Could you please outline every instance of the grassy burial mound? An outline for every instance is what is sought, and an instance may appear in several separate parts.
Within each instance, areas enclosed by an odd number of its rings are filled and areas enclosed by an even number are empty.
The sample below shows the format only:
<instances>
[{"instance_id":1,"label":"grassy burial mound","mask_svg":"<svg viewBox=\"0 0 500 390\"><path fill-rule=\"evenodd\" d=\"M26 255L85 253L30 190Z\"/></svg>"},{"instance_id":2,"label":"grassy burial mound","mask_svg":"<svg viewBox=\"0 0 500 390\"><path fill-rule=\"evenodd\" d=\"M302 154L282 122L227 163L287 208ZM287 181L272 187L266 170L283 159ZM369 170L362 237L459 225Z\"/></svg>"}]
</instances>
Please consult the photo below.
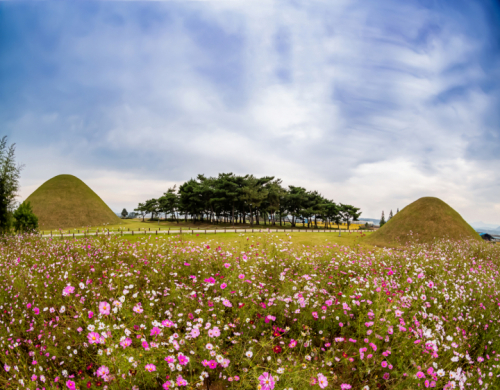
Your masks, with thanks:
<instances>
[{"instance_id":1,"label":"grassy burial mound","mask_svg":"<svg viewBox=\"0 0 500 390\"><path fill-rule=\"evenodd\" d=\"M34 212L39 217L39 225L41 229L57 229L62 228L92 226L107 224L118 224L120 220L98 195L82 181L73 175L58 175L47 181L28 197L27 201L30 201Z\"/></svg>"},{"instance_id":2,"label":"grassy burial mound","mask_svg":"<svg viewBox=\"0 0 500 390\"><path fill-rule=\"evenodd\" d=\"M433 197L423 197L407 206L398 213L380 229L367 238L367 243L378 245L392 245L405 244L406 242L418 240L418 242L427 243L433 242L437 239L446 238L454 240L458 240L475 239L480 240L478 233L452 208L440 199Z\"/></svg>"}]
</instances>

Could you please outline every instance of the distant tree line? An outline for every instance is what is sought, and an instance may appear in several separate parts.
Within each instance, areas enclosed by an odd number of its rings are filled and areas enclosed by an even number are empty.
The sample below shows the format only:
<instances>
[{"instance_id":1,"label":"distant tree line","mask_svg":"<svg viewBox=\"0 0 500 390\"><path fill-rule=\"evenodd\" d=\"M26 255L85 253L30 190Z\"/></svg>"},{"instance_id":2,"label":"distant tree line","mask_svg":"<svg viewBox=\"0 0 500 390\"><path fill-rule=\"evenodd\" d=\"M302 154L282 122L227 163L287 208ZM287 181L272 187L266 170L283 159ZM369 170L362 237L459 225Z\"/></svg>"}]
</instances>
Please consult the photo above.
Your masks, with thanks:
<instances>
[{"instance_id":1,"label":"distant tree line","mask_svg":"<svg viewBox=\"0 0 500 390\"><path fill-rule=\"evenodd\" d=\"M192 179L179 186L170 188L160 197L156 199L151 199L139 204L135 211L144 219L146 215L151 215L151 219L169 216L177 222L181 219L197 222L244 224L248 221L250 225L259 224L282 225L288 218L294 228L299 222L309 227L317 225L318 221L324 222L327 227L344 223L349 226L353 221L357 221L361 214L360 209L351 205L336 203L332 200L326 199L317 191L309 191L302 187L294 186L283 187L281 179L269 176L259 178L252 175L239 176L232 173L222 173L215 177L207 177L199 174L196 179Z\"/></svg>"},{"instance_id":2,"label":"distant tree line","mask_svg":"<svg viewBox=\"0 0 500 390\"><path fill-rule=\"evenodd\" d=\"M393 218L393 213L391 208L387 221L385 220L384 211L382 211L382 213L379 225L381 227L388 222ZM399 207L396 212L396 215L399 211Z\"/></svg>"}]
</instances>

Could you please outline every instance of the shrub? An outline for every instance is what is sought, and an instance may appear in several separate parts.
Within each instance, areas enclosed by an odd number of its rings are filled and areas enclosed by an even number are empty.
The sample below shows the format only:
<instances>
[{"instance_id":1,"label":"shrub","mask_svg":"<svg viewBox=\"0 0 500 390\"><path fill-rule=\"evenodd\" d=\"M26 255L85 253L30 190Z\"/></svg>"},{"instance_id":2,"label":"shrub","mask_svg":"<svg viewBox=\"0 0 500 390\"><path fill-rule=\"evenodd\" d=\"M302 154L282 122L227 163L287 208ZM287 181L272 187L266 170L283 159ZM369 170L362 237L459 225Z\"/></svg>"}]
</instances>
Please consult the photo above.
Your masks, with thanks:
<instances>
[{"instance_id":1,"label":"shrub","mask_svg":"<svg viewBox=\"0 0 500 390\"><path fill-rule=\"evenodd\" d=\"M454 243L443 241L433 246L415 246L397 251L360 252L330 244L322 247L296 249L291 242L270 234L265 242L220 246L209 241L202 244L149 237L135 243L107 237L70 241L41 239L33 236L7 237L1 253L0 336L3 370L0 376L0 388L91 388L105 386L109 389L201 388L216 382L233 389L302 389L306 388L353 389L409 389L433 387L499 388L498 360L499 342L498 247L475 242Z\"/></svg>"},{"instance_id":2,"label":"shrub","mask_svg":"<svg viewBox=\"0 0 500 390\"><path fill-rule=\"evenodd\" d=\"M24 202L13 212L14 222L14 227L16 231L25 232L33 231L38 229L38 218L33 212L30 202Z\"/></svg>"}]
</instances>

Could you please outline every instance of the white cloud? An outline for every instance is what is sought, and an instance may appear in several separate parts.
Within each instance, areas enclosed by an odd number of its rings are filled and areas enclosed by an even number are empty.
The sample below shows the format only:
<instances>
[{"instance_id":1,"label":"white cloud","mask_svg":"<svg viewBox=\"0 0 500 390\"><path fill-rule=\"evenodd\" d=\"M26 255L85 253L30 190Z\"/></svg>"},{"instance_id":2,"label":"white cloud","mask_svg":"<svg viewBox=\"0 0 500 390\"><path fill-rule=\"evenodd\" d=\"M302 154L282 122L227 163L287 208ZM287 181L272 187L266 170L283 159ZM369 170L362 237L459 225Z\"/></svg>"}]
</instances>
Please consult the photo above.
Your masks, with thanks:
<instances>
[{"instance_id":1,"label":"white cloud","mask_svg":"<svg viewBox=\"0 0 500 390\"><path fill-rule=\"evenodd\" d=\"M296 5L284 2L232 2L158 3L158 15L168 14L163 22L146 32L122 6L118 12L126 23L121 27L106 23L107 11L100 11L87 34L65 36L55 57L61 59L66 78L84 95L95 90L111 97L92 108L69 109L35 110L27 107L22 116L7 123L11 133L18 134L19 160L26 163L22 196L26 196L34 187L57 173L73 173L83 179L116 210L161 194L174 182L179 183L201 173L215 175L219 172L266 174L282 177L286 183L316 189L335 200L362 206L364 216L378 217L382 209L401 207L423 195L435 195L455 206L468 219L500 222L500 210L492 193L499 188L495 167L466 157L471 140L483 135L483 120L493 106L489 95L477 86L489 77L475 60L482 47L479 41L461 30L451 16L406 3L314 2ZM29 138L37 127L53 135L32 145ZM276 38L280 31L289 49L277 49ZM445 96L454 88L466 88L462 95ZM234 50L227 50L235 42Z\"/></svg>"}]
</instances>

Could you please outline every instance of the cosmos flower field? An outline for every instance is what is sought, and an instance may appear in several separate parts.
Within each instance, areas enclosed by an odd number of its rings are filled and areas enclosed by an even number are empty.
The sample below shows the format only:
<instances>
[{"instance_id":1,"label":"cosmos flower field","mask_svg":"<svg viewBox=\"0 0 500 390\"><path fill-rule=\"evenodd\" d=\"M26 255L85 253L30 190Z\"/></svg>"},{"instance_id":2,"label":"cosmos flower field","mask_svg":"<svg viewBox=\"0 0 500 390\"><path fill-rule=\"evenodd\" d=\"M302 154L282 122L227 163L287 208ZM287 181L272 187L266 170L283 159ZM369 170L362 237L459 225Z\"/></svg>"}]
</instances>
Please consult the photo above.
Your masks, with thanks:
<instances>
[{"instance_id":1,"label":"cosmos flower field","mask_svg":"<svg viewBox=\"0 0 500 390\"><path fill-rule=\"evenodd\" d=\"M398 250L384 249L370 251L326 243L313 248L294 245L289 236L268 234L260 241L250 237L234 244L218 244L213 240L197 243L171 238L146 237L134 243L112 237L62 241L25 236L4 239L0 254L0 330L1 358L0 389L84 389L88 388L121 389L357 389L474 389L499 388L500 318L499 273L500 250L498 246L469 242L454 243L443 241L432 246L417 245Z\"/></svg>"}]
</instances>

